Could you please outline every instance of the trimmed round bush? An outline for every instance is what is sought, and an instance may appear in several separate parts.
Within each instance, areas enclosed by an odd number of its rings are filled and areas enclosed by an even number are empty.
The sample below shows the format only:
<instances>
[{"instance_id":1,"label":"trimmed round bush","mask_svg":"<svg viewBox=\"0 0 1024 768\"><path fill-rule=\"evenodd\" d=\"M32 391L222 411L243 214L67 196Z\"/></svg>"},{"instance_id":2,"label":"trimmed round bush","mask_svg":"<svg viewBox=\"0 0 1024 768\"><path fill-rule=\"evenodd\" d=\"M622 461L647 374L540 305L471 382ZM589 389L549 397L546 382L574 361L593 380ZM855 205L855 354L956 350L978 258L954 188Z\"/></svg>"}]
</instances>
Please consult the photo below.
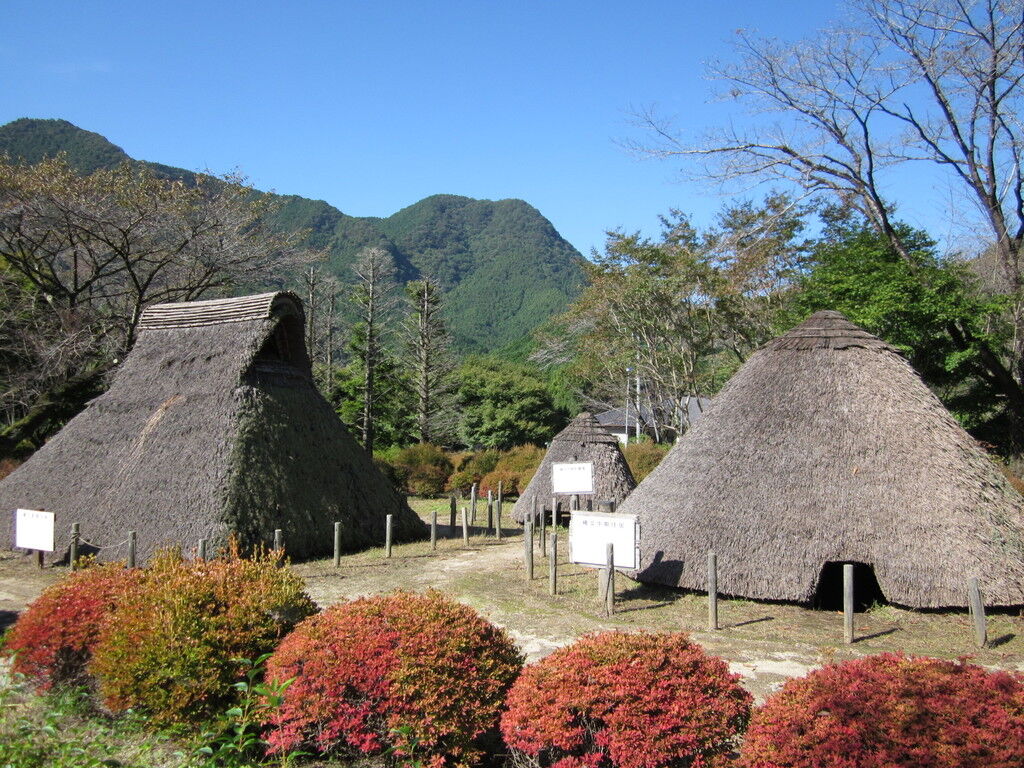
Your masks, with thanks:
<instances>
[{"instance_id":1,"label":"trimmed round bush","mask_svg":"<svg viewBox=\"0 0 1024 768\"><path fill-rule=\"evenodd\" d=\"M424 594L399 592L337 604L300 624L281 644L267 664L267 679L276 682L294 679L269 724L267 739L274 753L300 749L321 755L352 756L388 753L400 759L419 760L430 766L476 764L483 753L482 738L495 730L504 697L522 665L522 657L506 633L479 616L475 611L432 590Z\"/></svg>"},{"instance_id":2,"label":"trimmed round bush","mask_svg":"<svg viewBox=\"0 0 1024 768\"><path fill-rule=\"evenodd\" d=\"M391 461L403 479L406 491L412 495L432 497L440 495L444 491L446 482L453 469L453 465L441 447L428 443L419 443L400 449Z\"/></svg>"},{"instance_id":3,"label":"trimmed round bush","mask_svg":"<svg viewBox=\"0 0 1024 768\"><path fill-rule=\"evenodd\" d=\"M140 571L126 568L122 564L88 565L82 569L72 572L63 580L47 588L20 616L7 637L5 649L14 654L14 670L32 680L41 692L57 686L89 683L87 667L103 624L114 609L122 594L139 579Z\"/></svg>"},{"instance_id":4,"label":"trimmed round bush","mask_svg":"<svg viewBox=\"0 0 1024 768\"><path fill-rule=\"evenodd\" d=\"M827 666L786 684L755 713L743 747L741 763L747 768L878 768L896 766L930 768L1020 768L1024 759L1024 676L1007 672L991 672L966 662L883 654Z\"/></svg>"},{"instance_id":5,"label":"trimmed round bush","mask_svg":"<svg viewBox=\"0 0 1024 768\"><path fill-rule=\"evenodd\" d=\"M720 764L733 750L749 719L752 697L738 683L739 676L730 673L725 661L707 654L683 633L638 633L609 632L586 636L525 669L511 690L500 726L507 744L522 761L544 768L659 768L663 766L690 766L698 768Z\"/></svg>"},{"instance_id":6,"label":"trimmed round bush","mask_svg":"<svg viewBox=\"0 0 1024 768\"><path fill-rule=\"evenodd\" d=\"M303 590L303 581L287 568L280 568L279 554L262 552L243 559L234 547L211 561L185 561L177 549L158 553L135 585L122 596L117 609L103 625L89 669L97 678L103 703L115 713L131 708L146 714L156 725L195 724L207 721L234 704L238 694L234 686L240 674L239 659L254 659L273 650L279 640L303 619L314 613L317 608Z\"/></svg>"}]
</instances>

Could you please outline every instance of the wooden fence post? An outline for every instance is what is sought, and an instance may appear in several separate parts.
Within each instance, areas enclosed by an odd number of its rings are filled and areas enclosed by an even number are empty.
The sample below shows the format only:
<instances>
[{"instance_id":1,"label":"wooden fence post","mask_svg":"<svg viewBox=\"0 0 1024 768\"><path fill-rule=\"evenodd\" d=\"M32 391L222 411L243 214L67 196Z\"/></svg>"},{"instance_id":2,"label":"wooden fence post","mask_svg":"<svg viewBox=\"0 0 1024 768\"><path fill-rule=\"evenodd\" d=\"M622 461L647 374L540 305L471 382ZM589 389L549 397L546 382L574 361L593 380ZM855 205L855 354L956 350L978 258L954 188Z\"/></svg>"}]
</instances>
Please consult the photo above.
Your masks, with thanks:
<instances>
[{"instance_id":1,"label":"wooden fence post","mask_svg":"<svg viewBox=\"0 0 1024 768\"><path fill-rule=\"evenodd\" d=\"M341 521L336 521L334 524L334 567L336 568L340 567L341 561L342 528Z\"/></svg>"},{"instance_id":2,"label":"wooden fence post","mask_svg":"<svg viewBox=\"0 0 1024 768\"><path fill-rule=\"evenodd\" d=\"M198 560L203 561L207 560L207 538L200 538L198 543L197 550L197 556Z\"/></svg>"},{"instance_id":3,"label":"wooden fence post","mask_svg":"<svg viewBox=\"0 0 1024 768\"><path fill-rule=\"evenodd\" d=\"M456 498L454 493L450 497L449 522L450 536L454 537L454 534L456 526Z\"/></svg>"},{"instance_id":4,"label":"wooden fence post","mask_svg":"<svg viewBox=\"0 0 1024 768\"><path fill-rule=\"evenodd\" d=\"M552 528L551 537L551 548L549 560L549 594L553 596L557 595L557 530Z\"/></svg>"},{"instance_id":5,"label":"wooden fence post","mask_svg":"<svg viewBox=\"0 0 1024 768\"><path fill-rule=\"evenodd\" d=\"M542 508L540 518L540 525L539 538L540 550L542 558L547 557L547 517L544 510Z\"/></svg>"},{"instance_id":6,"label":"wooden fence post","mask_svg":"<svg viewBox=\"0 0 1024 768\"><path fill-rule=\"evenodd\" d=\"M714 631L719 629L718 612L717 562L716 553L709 551L707 555L708 608L708 630Z\"/></svg>"},{"instance_id":7,"label":"wooden fence post","mask_svg":"<svg viewBox=\"0 0 1024 768\"><path fill-rule=\"evenodd\" d=\"M984 648L987 643L987 627L984 606L980 589L980 579L971 577L968 588L970 612L972 616L974 626L976 643L980 647Z\"/></svg>"},{"instance_id":8,"label":"wooden fence post","mask_svg":"<svg viewBox=\"0 0 1024 768\"><path fill-rule=\"evenodd\" d=\"M137 536L136 531L129 531L128 536L127 565L128 568L136 568Z\"/></svg>"},{"instance_id":9,"label":"wooden fence post","mask_svg":"<svg viewBox=\"0 0 1024 768\"><path fill-rule=\"evenodd\" d=\"M495 524L495 534L497 539L501 540L503 536L502 531L502 501L500 489L500 482L499 484L499 492L496 509Z\"/></svg>"},{"instance_id":10,"label":"wooden fence post","mask_svg":"<svg viewBox=\"0 0 1024 768\"><path fill-rule=\"evenodd\" d=\"M431 548L432 550L436 550L437 546L437 511L435 507L431 512L430 538Z\"/></svg>"},{"instance_id":11,"label":"wooden fence post","mask_svg":"<svg viewBox=\"0 0 1024 768\"><path fill-rule=\"evenodd\" d=\"M75 570L78 558L78 554L80 537L80 526L77 522L71 524L71 538L69 560L69 566L71 570Z\"/></svg>"},{"instance_id":12,"label":"wooden fence post","mask_svg":"<svg viewBox=\"0 0 1024 768\"><path fill-rule=\"evenodd\" d=\"M477 487L477 484L473 482L471 489L470 502L470 510L471 514L470 521L473 525L476 521Z\"/></svg>"},{"instance_id":13,"label":"wooden fence post","mask_svg":"<svg viewBox=\"0 0 1024 768\"><path fill-rule=\"evenodd\" d=\"M533 540L532 530L533 526L533 522L529 520L525 522L524 535L524 559L526 571L526 578L527 582L532 582L534 575Z\"/></svg>"},{"instance_id":14,"label":"wooden fence post","mask_svg":"<svg viewBox=\"0 0 1024 768\"><path fill-rule=\"evenodd\" d=\"M469 527L468 520L467 509L464 505L461 510L462 512L462 525L463 541L465 546L468 546L469 540Z\"/></svg>"},{"instance_id":15,"label":"wooden fence post","mask_svg":"<svg viewBox=\"0 0 1024 768\"><path fill-rule=\"evenodd\" d=\"M607 581L605 589L605 604L604 609L605 615L610 617L614 614L615 590L614 544L608 542L606 550L606 559Z\"/></svg>"},{"instance_id":16,"label":"wooden fence post","mask_svg":"<svg viewBox=\"0 0 1024 768\"><path fill-rule=\"evenodd\" d=\"M844 642L847 644L852 644L854 639L854 568L853 564L847 563L843 565L843 594L844 616Z\"/></svg>"},{"instance_id":17,"label":"wooden fence post","mask_svg":"<svg viewBox=\"0 0 1024 768\"><path fill-rule=\"evenodd\" d=\"M385 542L386 558L392 558L393 529L393 515L389 513L386 517Z\"/></svg>"},{"instance_id":18,"label":"wooden fence post","mask_svg":"<svg viewBox=\"0 0 1024 768\"><path fill-rule=\"evenodd\" d=\"M489 489L487 493L487 523L485 531L487 532L484 534L490 537L494 522L494 507L493 492Z\"/></svg>"}]
</instances>

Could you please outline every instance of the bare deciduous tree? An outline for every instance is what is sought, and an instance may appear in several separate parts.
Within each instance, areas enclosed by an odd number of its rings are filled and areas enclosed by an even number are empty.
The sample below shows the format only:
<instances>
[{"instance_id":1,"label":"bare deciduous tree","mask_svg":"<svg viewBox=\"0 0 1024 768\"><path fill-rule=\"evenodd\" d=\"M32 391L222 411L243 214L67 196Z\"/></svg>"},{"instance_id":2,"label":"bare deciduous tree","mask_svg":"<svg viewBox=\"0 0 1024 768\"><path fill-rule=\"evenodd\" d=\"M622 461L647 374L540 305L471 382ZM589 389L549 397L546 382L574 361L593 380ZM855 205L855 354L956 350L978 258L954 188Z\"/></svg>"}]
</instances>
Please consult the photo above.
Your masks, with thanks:
<instances>
[{"instance_id":1,"label":"bare deciduous tree","mask_svg":"<svg viewBox=\"0 0 1024 768\"><path fill-rule=\"evenodd\" d=\"M442 298L440 286L428 276L406 284L406 295L410 309L405 328L405 345L411 357L414 395L416 399L416 420L418 439L422 442L442 442L455 436L455 417L453 405L454 385L452 379L455 363L450 350L450 339L442 315Z\"/></svg>"},{"instance_id":2,"label":"bare deciduous tree","mask_svg":"<svg viewBox=\"0 0 1024 768\"><path fill-rule=\"evenodd\" d=\"M923 160L949 172L974 202L997 249L1004 280L1015 297L1015 342L1005 357L973 339L969 329L951 322L945 330L956 345L981 349L982 370L977 371L1006 402L1020 423L1024 423L1024 310L1024 267L1020 260L1024 229L1024 125L1020 119L1024 102L1024 10L1018 0L853 0L850 10L860 25L824 31L813 39L787 46L740 32L738 40L739 61L713 65L710 73L727 84L726 96L744 103L765 119L741 130L733 127L715 131L700 144L684 140L649 110L639 117L657 138L654 145L635 148L662 156L703 159L702 175L723 181L739 179L787 179L811 194L826 193L863 213L903 258L912 261L882 190L887 171Z\"/></svg>"}]
</instances>

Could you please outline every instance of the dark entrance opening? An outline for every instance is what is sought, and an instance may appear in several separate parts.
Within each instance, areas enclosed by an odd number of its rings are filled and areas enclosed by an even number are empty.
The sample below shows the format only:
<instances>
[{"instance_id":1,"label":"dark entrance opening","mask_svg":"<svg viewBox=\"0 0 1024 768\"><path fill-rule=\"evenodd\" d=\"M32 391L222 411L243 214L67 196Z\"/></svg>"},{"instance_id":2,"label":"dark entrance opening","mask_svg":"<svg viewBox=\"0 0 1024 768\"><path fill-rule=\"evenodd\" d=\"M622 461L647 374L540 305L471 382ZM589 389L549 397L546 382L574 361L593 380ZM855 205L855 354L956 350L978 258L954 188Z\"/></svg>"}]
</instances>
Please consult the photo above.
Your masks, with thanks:
<instances>
[{"instance_id":1,"label":"dark entrance opening","mask_svg":"<svg viewBox=\"0 0 1024 768\"><path fill-rule=\"evenodd\" d=\"M813 600L813 607L818 609L839 611L843 610L843 568L844 562L826 562L822 568ZM863 612L874 604L883 604L887 602L870 564L853 562L854 600L854 608L856 612Z\"/></svg>"}]
</instances>

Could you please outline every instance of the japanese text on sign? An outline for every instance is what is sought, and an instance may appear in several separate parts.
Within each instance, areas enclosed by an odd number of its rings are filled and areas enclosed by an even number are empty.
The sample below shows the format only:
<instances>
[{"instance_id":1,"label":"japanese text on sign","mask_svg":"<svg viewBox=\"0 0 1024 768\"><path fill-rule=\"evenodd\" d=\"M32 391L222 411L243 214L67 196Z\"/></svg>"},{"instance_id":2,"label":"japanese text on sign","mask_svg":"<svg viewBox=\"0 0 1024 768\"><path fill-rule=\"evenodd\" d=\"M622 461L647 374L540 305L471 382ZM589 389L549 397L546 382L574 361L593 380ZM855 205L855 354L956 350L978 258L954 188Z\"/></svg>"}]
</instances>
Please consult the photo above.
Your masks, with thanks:
<instances>
[{"instance_id":1,"label":"japanese text on sign","mask_svg":"<svg viewBox=\"0 0 1024 768\"><path fill-rule=\"evenodd\" d=\"M577 463L552 463L552 492L556 494L593 494L593 462L579 462Z\"/></svg>"},{"instance_id":2,"label":"japanese text on sign","mask_svg":"<svg viewBox=\"0 0 1024 768\"><path fill-rule=\"evenodd\" d=\"M569 534L570 558L572 562L585 565L606 566L607 544L611 543L614 547L614 564L616 568L632 569L636 567L637 519L636 515L625 515L617 513L580 512L574 511L571 516Z\"/></svg>"},{"instance_id":3,"label":"japanese text on sign","mask_svg":"<svg viewBox=\"0 0 1024 768\"><path fill-rule=\"evenodd\" d=\"M22 509L16 509L15 514L15 547L33 550L52 552L54 547L55 514L51 512Z\"/></svg>"}]
</instances>

